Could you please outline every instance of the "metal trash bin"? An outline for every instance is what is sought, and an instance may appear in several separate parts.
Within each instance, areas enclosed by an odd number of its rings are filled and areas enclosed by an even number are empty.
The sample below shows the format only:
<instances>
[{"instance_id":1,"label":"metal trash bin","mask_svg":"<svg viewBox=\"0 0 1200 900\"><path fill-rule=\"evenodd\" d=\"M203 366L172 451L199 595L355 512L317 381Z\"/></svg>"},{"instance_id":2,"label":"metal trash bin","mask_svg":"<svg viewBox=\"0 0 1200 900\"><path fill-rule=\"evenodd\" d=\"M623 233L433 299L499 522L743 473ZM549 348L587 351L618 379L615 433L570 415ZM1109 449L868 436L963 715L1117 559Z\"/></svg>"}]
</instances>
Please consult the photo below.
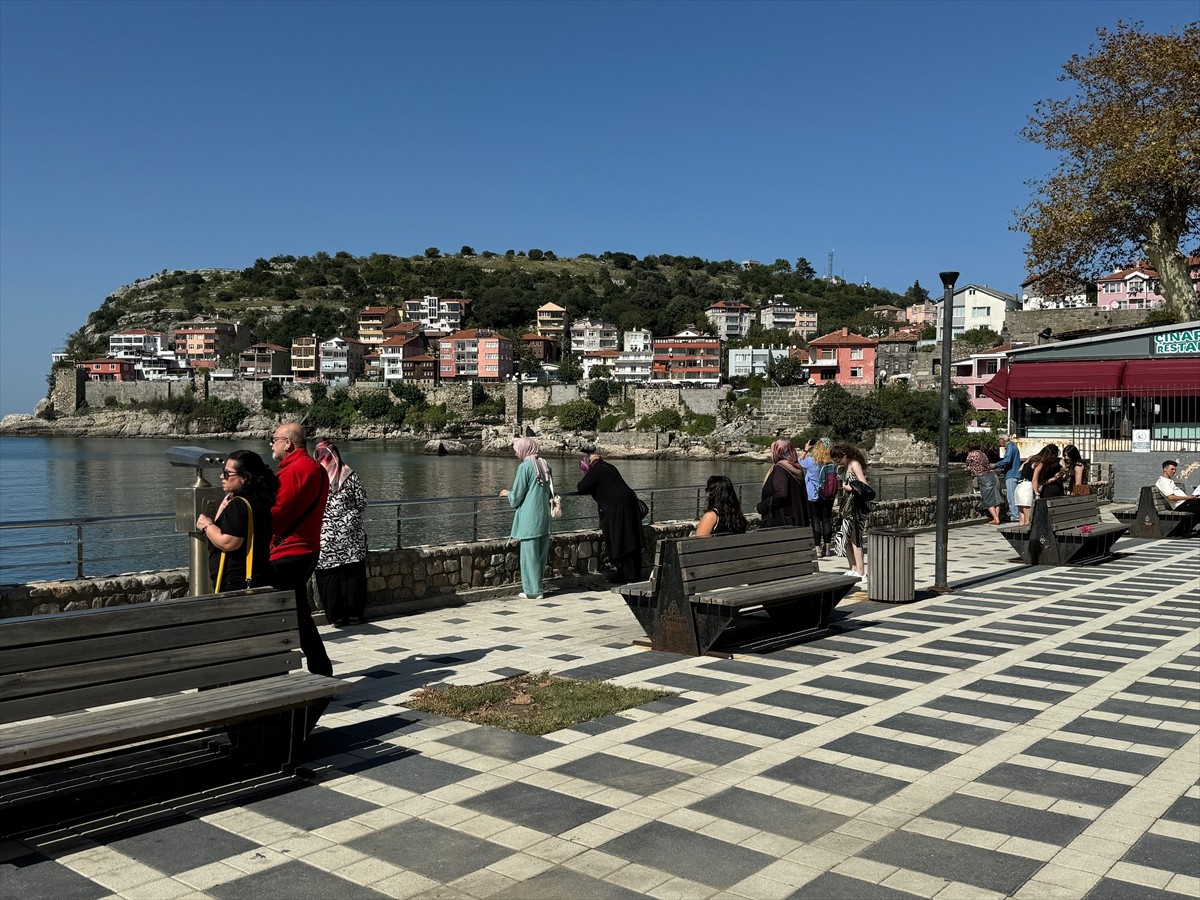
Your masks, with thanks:
<instances>
[{"instance_id":1,"label":"metal trash bin","mask_svg":"<svg viewBox=\"0 0 1200 900\"><path fill-rule=\"evenodd\" d=\"M870 600L895 603L912 602L915 598L915 531L896 528L870 529L867 535L870 564L868 575L868 596Z\"/></svg>"}]
</instances>

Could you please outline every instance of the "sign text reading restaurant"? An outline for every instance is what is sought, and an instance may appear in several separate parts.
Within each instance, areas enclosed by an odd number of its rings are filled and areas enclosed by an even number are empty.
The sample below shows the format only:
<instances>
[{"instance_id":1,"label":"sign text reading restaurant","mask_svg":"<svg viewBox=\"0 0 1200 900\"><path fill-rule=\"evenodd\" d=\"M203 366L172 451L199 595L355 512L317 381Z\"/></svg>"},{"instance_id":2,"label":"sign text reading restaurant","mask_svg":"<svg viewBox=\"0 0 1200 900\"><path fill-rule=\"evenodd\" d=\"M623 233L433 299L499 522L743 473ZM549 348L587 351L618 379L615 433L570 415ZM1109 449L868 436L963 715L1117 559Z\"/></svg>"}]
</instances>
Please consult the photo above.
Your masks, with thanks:
<instances>
[{"instance_id":1,"label":"sign text reading restaurant","mask_svg":"<svg viewBox=\"0 0 1200 900\"><path fill-rule=\"evenodd\" d=\"M1159 355L1200 354L1200 329L1190 329L1158 334L1154 336L1154 354Z\"/></svg>"}]
</instances>

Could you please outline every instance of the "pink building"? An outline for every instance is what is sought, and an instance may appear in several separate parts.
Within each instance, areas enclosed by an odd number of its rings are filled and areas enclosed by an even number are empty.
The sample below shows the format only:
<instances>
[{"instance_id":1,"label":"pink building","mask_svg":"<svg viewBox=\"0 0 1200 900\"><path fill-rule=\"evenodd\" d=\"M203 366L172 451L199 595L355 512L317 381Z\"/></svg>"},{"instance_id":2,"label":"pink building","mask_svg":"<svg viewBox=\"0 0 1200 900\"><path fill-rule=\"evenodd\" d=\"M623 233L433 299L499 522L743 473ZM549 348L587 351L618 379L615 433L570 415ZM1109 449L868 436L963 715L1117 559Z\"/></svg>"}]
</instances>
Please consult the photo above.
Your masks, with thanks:
<instances>
[{"instance_id":1,"label":"pink building","mask_svg":"<svg viewBox=\"0 0 1200 900\"><path fill-rule=\"evenodd\" d=\"M878 341L848 332L848 328L843 328L838 332L828 334L808 342L807 351L811 376L819 384L833 382L846 386L870 386L874 384ZM803 359L804 350L797 350L797 354Z\"/></svg>"},{"instance_id":2,"label":"pink building","mask_svg":"<svg viewBox=\"0 0 1200 900\"><path fill-rule=\"evenodd\" d=\"M1008 343L981 353L972 354L969 358L952 362L951 384L965 388L974 409L982 411L1006 409L1006 405L997 402L991 397L984 393L983 387L998 373L1008 368L1008 351L1012 348Z\"/></svg>"},{"instance_id":3,"label":"pink building","mask_svg":"<svg viewBox=\"0 0 1200 900\"><path fill-rule=\"evenodd\" d=\"M76 368L85 370L89 381L136 381L135 364L134 359L126 358L103 358L80 362Z\"/></svg>"},{"instance_id":4,"label":"pink building","mask_svg":"<svg viewBox=\"0 0 1200 900\"><path fill-rule=\"evenodd\" d=\"M1097 305L1100 310L1146 310L1156 308L1166 301L1158 292L1159 280L1157 271L1145 263L1119 270L1097 280ZM1193 287L1200 296L1200 257L1189 257L1188 262Z\"/></svg>"},{"instance_id":5,"label":"pink building","mask_svg":"<svg viewBox=\"0 0 1200 900\"><path fill-rule=\"evenodd\" d=\"M500 381L514 372L512 342L501 335L488 329L469 329L454 332L439 342L441 379L445 381L462 380Z\"/></svg>"}]
</instances>

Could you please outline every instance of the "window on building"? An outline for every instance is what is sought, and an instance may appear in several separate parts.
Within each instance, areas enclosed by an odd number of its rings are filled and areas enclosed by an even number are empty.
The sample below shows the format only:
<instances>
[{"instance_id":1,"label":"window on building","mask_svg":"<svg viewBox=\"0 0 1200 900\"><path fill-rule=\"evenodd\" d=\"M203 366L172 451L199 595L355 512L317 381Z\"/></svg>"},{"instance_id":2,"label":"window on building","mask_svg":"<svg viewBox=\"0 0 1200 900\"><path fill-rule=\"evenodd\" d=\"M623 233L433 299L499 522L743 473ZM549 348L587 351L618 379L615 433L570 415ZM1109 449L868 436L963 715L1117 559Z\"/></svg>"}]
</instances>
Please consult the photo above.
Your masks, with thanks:
<instances>
[{"instance_id":1,"label":"window on building","mask_svg":"<svg viewBox=\"0 0 1200 900\"><path fill-rule=\"evenodd\" d=\"M1123 289L1123 285L1118 282L1108 282L1103 285L1103 293L1121 293Z\"/></svg>"},{"instance_id":2,"label":"window on building","mask_svg":"<svg viewBox=\"0 0 1200 900\"><path fill-rule=\"evenodd\" d=\"M853 379L861 379L863 376L863 367L858 366L856 367L851 367L849 371L850 371L850 377Z\"/></svg>"},{"instance_id":3,"label":"window on building","mask_svg":"<svg viewBox=\"0 0 1200 900\"><path fill-rule=\"evenodd\" d=\"M852 348L850 354L850 358L853 360L862 360L864 357L864 352L863 348L859 347L860 348Z\"/></svg>"},{"instance_id":4,"label":"window on building","mask_svg":"<svg viewBox=\"0 0 1200 900\"><path fill-rule=\"evenodd\" d=\"M972 307L972 317L987 317L989 314L989 308L985 306L983 307Z\"/></svg>"}]
</instances>

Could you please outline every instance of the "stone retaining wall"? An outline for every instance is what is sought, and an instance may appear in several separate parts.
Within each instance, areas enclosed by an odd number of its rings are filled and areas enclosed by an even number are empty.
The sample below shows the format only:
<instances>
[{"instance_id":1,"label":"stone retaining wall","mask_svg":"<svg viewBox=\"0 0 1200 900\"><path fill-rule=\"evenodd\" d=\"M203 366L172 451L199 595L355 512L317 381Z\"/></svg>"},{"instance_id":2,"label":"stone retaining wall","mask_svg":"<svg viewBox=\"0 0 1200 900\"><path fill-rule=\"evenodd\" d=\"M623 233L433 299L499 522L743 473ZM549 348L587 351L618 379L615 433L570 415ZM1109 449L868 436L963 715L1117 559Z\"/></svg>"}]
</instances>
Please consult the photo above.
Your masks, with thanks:
<instances>
[{"instance_id":1,"label":"stone retaining wall","mask_svg":"<svg viewBox=\"0 0 1200 900\"><path fill-rule=\"evenodd\" d=\"M511 594L519 590L520 576L517 542L507 538L463 544L377 550L368 557L368 617L400 615ZM178 569L105 578L0 586L0 618L150 602L187 595L186 570ZM605 568L602 535L597 529L553 534L550 547L548 584L559 589L597 582ZM879 503L869 519L869 526L926 529L935 527L937 503L933 497ZM695 523L682 521L650 525L644 563L649 571L657 539L689 535ZM948 519L953 523L976 521L982 517L977 494L952 495ZM1099 482L1093 486L1102 503L1112 500L1112 482ZM750 516L754 528L759 517Z\"/></svg>"}]
</instances>

